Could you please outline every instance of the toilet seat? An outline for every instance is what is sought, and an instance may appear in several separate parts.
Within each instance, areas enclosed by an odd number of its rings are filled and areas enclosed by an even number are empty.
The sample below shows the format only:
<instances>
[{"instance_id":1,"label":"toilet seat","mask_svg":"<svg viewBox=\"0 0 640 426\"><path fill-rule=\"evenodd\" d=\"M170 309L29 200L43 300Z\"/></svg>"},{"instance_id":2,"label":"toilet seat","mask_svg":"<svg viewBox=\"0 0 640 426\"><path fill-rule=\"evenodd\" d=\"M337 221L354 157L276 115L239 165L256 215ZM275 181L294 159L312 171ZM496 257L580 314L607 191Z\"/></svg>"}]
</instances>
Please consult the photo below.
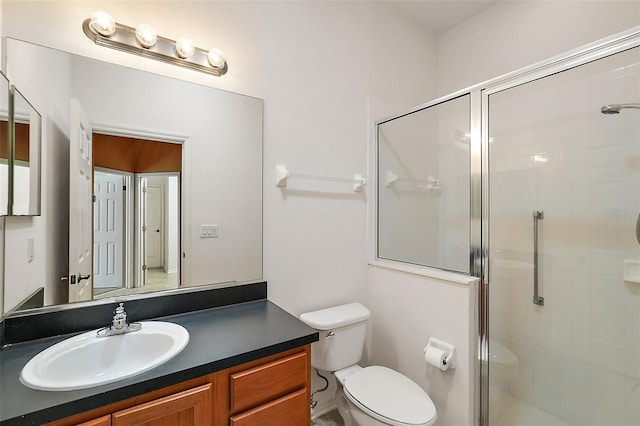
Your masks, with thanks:
<instances>
[{"instance_id":1,"label":"toilet seat","mask_svg":"<svg viewBox=\"0 0 640 426\"><path fill-rule=\"evenodd\" d=\"M380 366L371 366L360 370L348 376L345 380L343 388L346 396L355 405L370 416L387 424L395 426L429 426L434 424L436 419L436 410L434 405L427 393L409 378L391 369Z\"/></svg>"}]
</instances>

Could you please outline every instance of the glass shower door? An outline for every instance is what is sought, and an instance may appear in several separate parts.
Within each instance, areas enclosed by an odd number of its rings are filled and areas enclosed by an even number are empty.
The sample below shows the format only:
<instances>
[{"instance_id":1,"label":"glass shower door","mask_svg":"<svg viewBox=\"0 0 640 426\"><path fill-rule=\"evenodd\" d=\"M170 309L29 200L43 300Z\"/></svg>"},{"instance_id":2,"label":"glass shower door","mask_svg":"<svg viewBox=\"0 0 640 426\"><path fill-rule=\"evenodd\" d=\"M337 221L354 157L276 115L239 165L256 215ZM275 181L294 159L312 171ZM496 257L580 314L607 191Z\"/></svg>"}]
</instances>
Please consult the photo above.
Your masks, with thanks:
<instances>
[{"instance_id":1,"label":"glass shower door","mask_svg":"<svg viewBox=\"0 0 640 426\"><path fill-rule=\"evenodd\" d=\"M632 107L640 103L640 48L636 48L489 95L488 101L489 163L489 415L490 425L640 425L640 244L635 233L640 209L640 110ZM626 104L627 108L603 109L610 104Z\"/></svg>"}]
</instances>

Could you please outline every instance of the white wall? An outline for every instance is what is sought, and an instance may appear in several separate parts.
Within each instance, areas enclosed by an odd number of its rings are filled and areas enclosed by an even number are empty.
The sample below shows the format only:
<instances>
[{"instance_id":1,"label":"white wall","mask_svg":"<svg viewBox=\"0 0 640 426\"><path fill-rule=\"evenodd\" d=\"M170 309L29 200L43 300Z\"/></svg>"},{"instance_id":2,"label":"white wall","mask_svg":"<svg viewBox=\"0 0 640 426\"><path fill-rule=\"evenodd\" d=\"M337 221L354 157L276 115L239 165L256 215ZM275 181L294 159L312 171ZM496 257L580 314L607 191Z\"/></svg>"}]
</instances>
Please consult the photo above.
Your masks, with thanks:
<instances>
[{"instance_id":1,"label":"white wall","mask_svg":"<svg viewBox=\"0 0 640 426\"><path fill-rule=\"evenodd\" d=\"M11 277L11 284L5 287L5 307L9 310L39 287L50 286L51 291L45 291L45 304L60 303L67 299L65 285L58 279L68 273L68 251L58 247L67 247L68 235L68 207L61 200L68 202L68 174L59 173L60 170L68 170L69 164L68 141L68 101L71 91L70 66L69 61L54 54L33 55L23 50L18 55L12 66L7 67L8 76L34 105L38 105L39 111L42 115L42 135L43 139L42 154L47 160L42 162L42 210L44 214L38 217L11 217L5 219L5 244L6 250L4 278ZM31 79L29 75L25 75L25 70L33 70L33 75L39 75L44 68L49 70L45 77L38 79L39 85L24 88L16 81L22 78ZM34 238L34 262L27 262L27 238ZM21 69L20 77L12 73L12 69ZM48 281L46 277L55 277Z\"/></svg>"},{"instance_id":2,"label":"white wall","mask_svg":"<svg viewBox=\"0 0 640 426\"><path fill-rule=\"evenodd\" d=\"M476 278L459 276L459 283L405 273L377 267L370 267L370 307L372 312L371 331L368 346L368 354L371 363L391 367L408 376L428 392L436 407L439 425L472 425L473 421L475 359L474 340L476 325ZM430 336L452 344L456 347L456 368L443 371L425 363L423 350Z\"/></svg>"},{"instance_id":3,"label":"white wall","mask_svg":"<svg viewBox=\"0 0 640 426\"><path fill-rule=\"evenodd\" d=\"M640 24L640 1L553 1L507 0L498 3L438 37L438 91L441 96L532 64Z\"/></svg>"}]
</instances>

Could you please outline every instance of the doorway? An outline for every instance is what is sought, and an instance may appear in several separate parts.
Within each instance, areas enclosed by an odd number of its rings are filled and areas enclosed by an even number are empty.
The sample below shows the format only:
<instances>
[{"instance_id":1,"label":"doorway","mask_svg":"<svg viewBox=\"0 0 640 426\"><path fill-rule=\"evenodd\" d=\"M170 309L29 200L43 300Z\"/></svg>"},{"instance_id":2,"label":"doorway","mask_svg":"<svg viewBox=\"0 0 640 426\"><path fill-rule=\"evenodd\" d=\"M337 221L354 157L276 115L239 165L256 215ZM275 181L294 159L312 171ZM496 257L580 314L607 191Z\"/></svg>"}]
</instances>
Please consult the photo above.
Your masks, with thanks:
<instances>
[{"instance_id":1,"label":"doorway","mask_svg":"<svg viewBox=\"0 0 640 426\"><path fill-rule=\"evenodd\" d=\"M137 293L150 292L180 287L181 216L181 199L182 143L165 142L134 137L93 132L94 196L93 244L94 270L94 299Z\"/></svg>"},{"instance_id":2,"label":"doorway","mask_svg":"<svg viewBox=\"0 0 640 426\"><path fill-rule=\"evenodd\" d=\"M139 223L136 227L139 231L139 237L140 245L137 249L140 264L137 269L141 272L140 281L147 291L153 291L174 288L178 287L179 277L179 229L178 225L179 211L179 187L180 177L178 173L142 173L136 175L138 191Z\"/></svg>"}]
</instances>

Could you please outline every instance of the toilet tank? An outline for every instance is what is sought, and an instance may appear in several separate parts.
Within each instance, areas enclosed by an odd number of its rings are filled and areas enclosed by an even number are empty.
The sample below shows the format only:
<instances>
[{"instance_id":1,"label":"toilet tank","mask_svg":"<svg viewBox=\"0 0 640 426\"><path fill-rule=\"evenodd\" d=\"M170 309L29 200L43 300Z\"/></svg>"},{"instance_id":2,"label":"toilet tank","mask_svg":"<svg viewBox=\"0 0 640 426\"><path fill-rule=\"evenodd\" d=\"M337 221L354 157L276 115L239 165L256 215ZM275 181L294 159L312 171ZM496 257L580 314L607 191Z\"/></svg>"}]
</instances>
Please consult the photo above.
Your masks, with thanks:
<instances>
[{"instance_id":1,"label":"toilet tank","mask_svg":"<svg viewBox=\"0 0 640 426\"><path fill-rule=\"evenodd\" d=\"M319 341L312 344L311 364L315 369L333 372L358 363L361 359L365 341L366 331L366 322L370 315L369 309L358 303L351 303L302 314L299 318L311 327L319 331Z\"/></svg>"}]
</instances>

